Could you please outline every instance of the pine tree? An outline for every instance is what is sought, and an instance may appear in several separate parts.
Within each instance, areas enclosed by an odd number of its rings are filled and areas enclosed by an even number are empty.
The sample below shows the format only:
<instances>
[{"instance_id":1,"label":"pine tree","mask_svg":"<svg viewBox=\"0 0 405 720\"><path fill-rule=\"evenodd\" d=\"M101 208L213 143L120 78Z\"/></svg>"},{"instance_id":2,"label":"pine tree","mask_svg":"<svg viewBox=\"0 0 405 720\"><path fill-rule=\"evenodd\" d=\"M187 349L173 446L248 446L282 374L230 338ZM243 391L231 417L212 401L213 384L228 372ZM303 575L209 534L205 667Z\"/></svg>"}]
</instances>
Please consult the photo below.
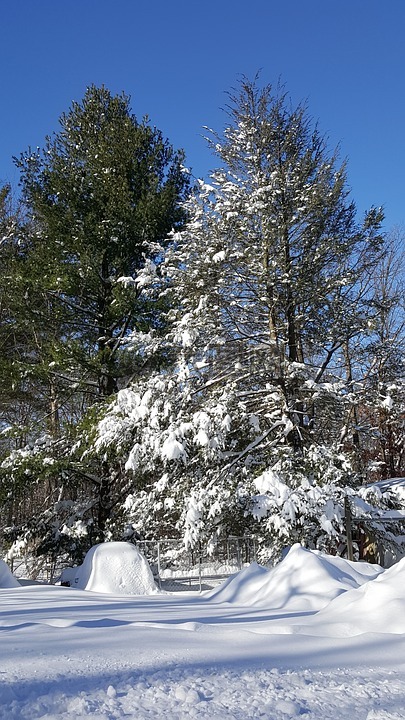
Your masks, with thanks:
<instances>
[{"instance_id":1,"label":"pine tree","mask_svg":"<svg viewBox=\"0 0 405 720\"><path fill-rule=\"evenodd\" d=\"M134 490L126 506L138 531L142 525L155 528L162 515L191 543L226 532L242 532L254 527L266 537L285 542L302 539L315 544L336 543L343 495L356 476L341 438L352 399L344 358L345 343L365 335L371 315L370 284L374 268L384 252L380 229L382 213L373 207L360 223L347 189L344 166L340 166L302 106L292 108L287 95L243 80L239 93L230 96L229 123L222 136L214 135L211 142L221 166L186 204L189 221L181 232L175 234L164 264L167 282L175 300L166 341L177 350L177 370L152 378L147 386L134 384L131 395L120 395L99 427L96 445L100 452L116 452L134 477Z\"/></svg>"},{"instance_id":2,"label":"pine tree","mask_svg":"<svg viewBox=\"0 0 405 720\"><path fill-rule=\"evenodd\" d=\"M142 371L145 361L141 353L126 350L127 337L135 332L162 331L160 299L151 300L145 277L147 271L153 283L168 232L181 226L185 217L180 203L188 194L188 175L182 171L183 152L175 151L159 130L151 126L147 118L139 122L132 113L127 95L114 96L105 88L90 87L81 102L74 102L68 112L61 117L59 131L47 139L43 150L24 152L16 162L20 170L24 215L19 230L18 251L12 261L12 300L8 310L19 333L23 330L23 342L14 337L13 353L14 383L20 394L18 408L28 405L31 422L22 434L20 444L31 443L16 454L11 446L2 466L2 483L12 488L16 503L26 491L31 498L38 492L45 511L46 523L38 513L30 536L42 536L60 532L50 509L56 499L68 514L62 517L69 523L76 504L93 516L94 539L103 537L103 529L110 511L111 471L103 460L94 469L72 460L70 453L85 414ZM26 507L22 501L18 520L25 521Z\"/></svg>"},{"instance_id":3,"label":"pine tree","mask_svg":"<svg viewBox=\"0 0 405 720\"><path fill-rule=\"evenodd\" d=\"M21 429L26 427L26 412L36 414L28 389L29 379L25 378L25 393L19 381L21 375L19 363L27 345L27 337L30 331L23 317L24 293L19 293L17 268L21 251L20 214L18 208L14 208L11 187L7 185L0 190L0 251L1 271L0 294L0 362L2 382L0 392L0 401L1 445L7 447L8 443L14 444L10 437L13 426L18 425Z\"/></svg>"},{"instance_id":4,"label":"pine tree","mask_svg":"<svg viewBox=\"0 0 405 720\"><path fill-rule=\"evenodd\" d=\"M15 231L15 224L10 205L11 191L10 186L6 185L0 189L0 248L1 270L2 275L0 286L0 367L3 380L0 395L1 412L0 421L0 431L3 433L7 431L8 423L8 413L11 390L9 379L11 375L10 366L10 348L13 343L9 309L8 297L10 292L10 270L14 253Z\"/></svg>"},{"instance_id":5,"label":"pine tree","mask_svg":"<svg viewBox=\"0 0 405 720\"><path fill-rule=\"evenodd\" d=\"M381 256L380 212L372 208L361 225L357 224L354 203L348 199L344 167L336 167L336 155L329 156L325 143L301 106L292 110L285 95L273 97L269 86L262 90L253 83L243 82L240 97L232 97L231 124L225 129L223 141L216 137L215 150L226 166L212 175L212 187L203 189L198 205L189 210L192 221L183 235L182 249L176 251L178 267L173 276L183 290L182 310L188 302L194 315L196 306L202 308L202 314L214 316L226 353L221 353L211 341L211 353L220 353L220 377L224 375L224 355L233 363L238 362L250 375L262 373L262 387L269 383L282 399L282 409L291 429L288 434L290 443L301 447L310 441L316 429L321 434L325 422L317 423L316 393L310 391L310 380L319 385L329 371L337 378L342 373L333 364L347 339L362 334L366 325L365 315L371 312L366 302L373 269ZM264 411L270 400L257 402L255 389L251 399L251 411ZM256 353L258 360L251 366Z\"/></svg>"},{"instance_id":6,"label":"pine tree","mask_svg":"<svg viewBox=\"0 0 405 720\"><path fill-rule=\"evenodd\" d=\"M43 302L38 322L51 323L57 336L52 339L55 385L61 382L65 373L71 382L80 382L91 393L104 397L112 394L136 367L128 368L119 353L128 331L159 325L156 306L150 307L136 282L136 275L148 259L153 261L157 244L183 220L179 202L187 190L187 177L182 171L182 153L176 152L156 128L152 128L146 119L140 122L131 114L128 98L124 95L114 97L106 88L88 88L82 103L73 103L69 112L61 117L61 130L47 141L44 151L24 153L18 162L21 172L23 195L35 229L27 249L27 260L30 273L28 295L32 286L42 289ZM62 359L63 365L58 376L58 366Z\"/></svg>"}]
</instances>

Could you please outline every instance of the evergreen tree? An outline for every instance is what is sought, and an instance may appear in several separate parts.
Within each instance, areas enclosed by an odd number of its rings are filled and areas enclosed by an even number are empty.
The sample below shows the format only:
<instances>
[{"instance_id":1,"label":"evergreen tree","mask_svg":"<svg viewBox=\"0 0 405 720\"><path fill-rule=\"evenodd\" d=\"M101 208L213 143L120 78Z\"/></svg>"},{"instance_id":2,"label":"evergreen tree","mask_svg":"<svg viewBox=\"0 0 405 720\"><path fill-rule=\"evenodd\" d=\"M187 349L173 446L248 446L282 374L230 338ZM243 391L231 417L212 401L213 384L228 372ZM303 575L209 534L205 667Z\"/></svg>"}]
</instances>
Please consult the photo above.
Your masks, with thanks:
<instances>
[{"instance_id":1,"label":"evergreen tree","mask_svg":"<svg viewBox=\"0 0 405 720\"><path fill-rule=\"evenodd\" d=\"M175 151L156 128L152 128L146 119L140 122L131 114L128 98L124 95L114 97L106 88L88 88L82 103L73 103L69 112L61 117L61 130L47 141L43 151L25 153L19 160L23 195L33 226L26 251L26 277L28 301L36 306L37 326L42 324L41 334L45 332L46 355L53 368L52 374L56 395L67 376L69 384L78 383L90 393L103 397L113 394L136 368L136 361L128 369L119 352L128 331L160 325L156 305L151 307L136 281L137 271L155 258L155 245L163 240L171 229L179 226L183 218L179 203L187 191L187 177L182 171L182 154ZM42 293L42 303L38 303L38 293Z\"/></svg>"},{"instance_id":2,"label":"evergreen tree","mask_svg":"<svg viewBox=\"0 0 405 720\"><path fill-rule=\"evenodd\" d=\"M18 279L16 271L21 249L20 217L18 209L14 208L12 198L11 187L7 185L0 190L0 257L1 271L0 294L0 362L2 382L0 392L0 415L1 445L6 447L14 442L10 437L13 426L26 427L26 412L35 412L28 393L23 397L23 392L19 381L21 376L19 362L26 346L29 329L22 316L22 308L24 304L24 299L19 292ZM29 380L25 377L25 387Z\"/></svg>"},{"instance_id":3,"label":"evergreen tree","mask_svg":"<svg viewBox=\"0 0 405 720\"><path fill-rule=\"evenodd\" d=\"M209 341L211 374L215 352L219 360L219 378L224 378L224 362L230 361L230 370L235 378L234 363L241 367L241 377L260 378L262 388L271 385L271 392L265 401L255 386L244 394L253 412L265 413L271 405L270 397L276 391L278 406L290 428L287 437L291 446L304 447L316 434L326 437L328 405L318 400L322 393L311 391L311 381L318 385L331 376L342 381L344 366L339 359L347 339L362 335L371 317L370 292L372 274L382 252L379 228L382 217L379 211L371 209L360 226L356 221L355 206L348 198L343 167L336 167L336 157L327 153L325 142L311 124L303 108L291 109L285 96L272 97L270 87L260 90L254 83L244 82L239 97L232 98L231 115L232 124L226 128L223 143L216 137L215 150L227 167L213 174L211 187L204 187L193 209L188 209L193 220L183 233L183 243L174 253L173 279L182 290L181 313L189 307L192 314L212 317L217 331ZM324 417L317 423L318 405Z\"/></svg>"},{"instance_id":4,"label":"evergreen tree","mask_svg":"<svg viewBox=\"0 0 405 720\"><path fill-rule=\"evenodd\" d=\"M0 392L0 404L1 408L0 423L0 433L7 432L8 424L7 419L9 402L11 393L10 372L10 347L12 343L12 333L10 329L10 317L8 311L8 297L10 290L10 270L14 249L15 232L14 219L11 212L10 203L11 188L7 184L0 189L0 255L1 269L0 298L0 367L3 380Z\"/></svg>"},{"instance_id":5,"label":"evergreen tree","mask_svg":"<svg viewBox=\"0 0 405 720\"><path fill-rule=\"evenodd\" d=\"M166 341L177 350L177 369L121 393L99 428L95 447L120 457L134 477L134 490L126 506L137 527L157 528L163 517L191 543L226 532L241 532L255 527L274 543L302 539L317 545L335 542L342 517L342 496L356 475L340 437L352 402L344 358L345 342L364 335L371 316L370 280L384 249L380 233L381 211L372 208L360 224L346 186L345 173L301 106L292 109L287 96L243 80L239 95L231 96L228 127L210 142L222 166L212 174L210 186L201 182L199 192L187 202L188 224L175 236L165 259L165 273L176 303Z\"/></svg>"},{"instance_id":6,"label":"evergreen tree","mask_svg":"<svg viewBox=\"0 0 405 720\"><path fill-rule=\"evenodd\" d=\"M46 521L34 524L31 536L59 532L50 510L55 500L66 509L68 522L70 503L80 503L93 518L94 538L102 538L104 525L110 511L110 469L103 460L94 469L73 461L69 453L80 423L95 402L100 403L141 372L145 361L142 353L125 351L126 340L132 332L162 331L161 304L158 299L151 300L145 277L146 272L153 283L168 232L181 226L185 216L181 204L188 192L188 175L182 170L183 153L175 151L159 130L151 126L146 117L140 123L132 113L127 95L114 96L105 88L93 87L60 118L60 130L46 141L44 149L25 153L16 161L20 170L24 217L19 229L18 249L11 262L13 294L6 311L17 331L12 340L12 382L19 393L18 408L27 407L27 425L20 437L20 449L9 446L0 473L7 498L13 495L20 522L33 510L21 501L22 495L37 496L45 509Z\"/></svg>"}]
</instances>

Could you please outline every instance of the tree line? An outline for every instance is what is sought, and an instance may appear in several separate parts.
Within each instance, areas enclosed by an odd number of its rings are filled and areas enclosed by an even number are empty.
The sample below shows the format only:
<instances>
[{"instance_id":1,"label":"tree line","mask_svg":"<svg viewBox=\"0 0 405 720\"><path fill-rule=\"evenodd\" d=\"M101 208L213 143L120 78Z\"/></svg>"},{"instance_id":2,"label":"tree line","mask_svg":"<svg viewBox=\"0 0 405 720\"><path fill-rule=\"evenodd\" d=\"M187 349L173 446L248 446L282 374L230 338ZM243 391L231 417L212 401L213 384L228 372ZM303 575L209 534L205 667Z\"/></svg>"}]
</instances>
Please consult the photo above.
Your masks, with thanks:
<instances>
[{"instance_id":1,"label":"tree line","mask_svg":"<svg viewBox=\"0 0 405 720\"><path fill-rule=\"evenodd\" d=\"M0 393L0 525L4 545L79 560L90 545L108 539L182 537L186 545L215 544L224 534L257 534L265 557L276 557L285 545L297 540L335 553L343 537L344 497L362 494L363 510L369 502L393 504L368 485L380 479L404 475L404 299L400 232L383 233L383 210L374 206L360 217L347 185L346 164L341 163L302 104L294 107L285 90L245 80L230 95L224 130L207 137L216 166L208 182L192 178L183 155L145 118L138 122L125 95L113 96L106 88L90 87L81 102L74 102L42 149L29 150L16 159L22 192L16 204L7 185L0 193L2 281L0 288L0 361L3 381Z\"/></svg>"}]
</instances>

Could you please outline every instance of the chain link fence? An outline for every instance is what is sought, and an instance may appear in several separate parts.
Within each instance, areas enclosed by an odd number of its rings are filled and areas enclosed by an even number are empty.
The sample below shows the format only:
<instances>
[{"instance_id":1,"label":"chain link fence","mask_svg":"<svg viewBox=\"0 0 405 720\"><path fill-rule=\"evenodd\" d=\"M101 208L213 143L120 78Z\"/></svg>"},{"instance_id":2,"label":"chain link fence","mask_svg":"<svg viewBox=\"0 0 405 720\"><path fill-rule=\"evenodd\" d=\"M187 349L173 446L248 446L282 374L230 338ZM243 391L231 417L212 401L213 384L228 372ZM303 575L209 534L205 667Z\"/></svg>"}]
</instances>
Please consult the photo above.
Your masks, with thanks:
<instances>
[{"instance_id":1,"label":"chain link fence","mask_svg":"<svg viewBox=\"0 0 405 720\"><path fill-rule=\"evenodd\" d=\"M201 544L193 548L186 548L183 541L179 539L143 540L132 541L147 559L158 587L169 592L210 589L231 575L256 560L257 545L254 536L235 537L228 536L217 543L214 547ZM57 560L44 556L39 558L28 553L20 557L8 557L7 562L11 570L20 581L47 583L52 584L59 579L67 564L61 557Z\"/></svg>"},{"instance_id":2,"label":"chain link fence","mask_svg":"<svg viewBox=\"0 0 405 720\"><path fill-rule=\"evenodd\" d=\"M186 548L181 540L175 539L152 540L136 541L136 546L146 557L150 565L156 582L159 588L171 592L185 590L204 590L212 588L224 579L237 572L247 565L256 560L256 539L252 536L241 537L229 536L212 547L202 545L192 548Z\"/></svg>"}]
</instances>

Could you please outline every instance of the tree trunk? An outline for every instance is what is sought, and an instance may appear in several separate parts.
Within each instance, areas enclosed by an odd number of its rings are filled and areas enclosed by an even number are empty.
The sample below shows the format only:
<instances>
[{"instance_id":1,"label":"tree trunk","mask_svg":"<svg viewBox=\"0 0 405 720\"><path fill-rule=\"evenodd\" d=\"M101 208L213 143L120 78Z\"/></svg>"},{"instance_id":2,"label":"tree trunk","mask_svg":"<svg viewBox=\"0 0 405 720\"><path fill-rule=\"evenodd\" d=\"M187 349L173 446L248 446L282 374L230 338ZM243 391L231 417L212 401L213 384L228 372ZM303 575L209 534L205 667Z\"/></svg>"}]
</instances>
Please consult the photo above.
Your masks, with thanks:
<instances>
[{"instance_id":1,"label":"tree trunk","mask_svg":"<svg viewBox=\"0 0 405 720\"><path fill-rule=\"evenodd\" d=\"M110 277L108 259L104 252L100 276L101 280L101 284L98 302L99 331L98 346L99 368L98 388L100 397L108 397L118 391L115 365L112 346L114 339L112 335L111 324L109 321L109 310L111 306L113 298L112 291L112 285Z\"/></svg>"},{"instance_id":2,"label":"tree trunk","mask_svg":"<svg viewBox=\"0 0 405 720\"><path fill-rule=\"evenodd\" d=\"M296 326L295 307L295 302L290 280L291 265L290 248L288 233L286 226L283 230L283 234L285 269L285 274L289 277L286 292L286 310L287 332L288 356L291 362L298 362L298 350Z\"/></svg>"},{"instance_id":3,"label":"tree trunk","mask_svg":"<svg viewBox=\"0 0 405 720\"><path fill-rule=\"evenodd\" d=\"M353 426L352 440L356 455L356 463L358 472L361 473L362 469L361 456L361 449L360 436L358 430L359 421L357 407L353 405L351 413L352 414L354 427ZM352 388L353 379L351 358L350 353L349 341L347 339L344 344L344 352L346 368L346 377L347 383L350 389Z\"/></svg>"},{"instance_id":4,"label":"tree trunk","mask_svg":"<svg viewBox=\"0 0 405 720\"><path fill-rule=\"evenodd\" d=\"M58 394L56 385L51 377L49 381L49 421L48 423L51 436L54 440L60 438L60 422L59 407Z\"/></svg>"},{"instance_id":5,"label":"tree trunk","mask_svg":"<svg viewBox=\"0 0 405 720\"><path fill-rule=\"evenodd\" d=\"M278 340L276 326L275 301L274 298L274 287L272 279L270 276L269 249L267 242L266 241L263 253L263 268L265 280L266 294L268 305L268 324L270 341L278 344Z\"/></svg>"}]
</instances>

